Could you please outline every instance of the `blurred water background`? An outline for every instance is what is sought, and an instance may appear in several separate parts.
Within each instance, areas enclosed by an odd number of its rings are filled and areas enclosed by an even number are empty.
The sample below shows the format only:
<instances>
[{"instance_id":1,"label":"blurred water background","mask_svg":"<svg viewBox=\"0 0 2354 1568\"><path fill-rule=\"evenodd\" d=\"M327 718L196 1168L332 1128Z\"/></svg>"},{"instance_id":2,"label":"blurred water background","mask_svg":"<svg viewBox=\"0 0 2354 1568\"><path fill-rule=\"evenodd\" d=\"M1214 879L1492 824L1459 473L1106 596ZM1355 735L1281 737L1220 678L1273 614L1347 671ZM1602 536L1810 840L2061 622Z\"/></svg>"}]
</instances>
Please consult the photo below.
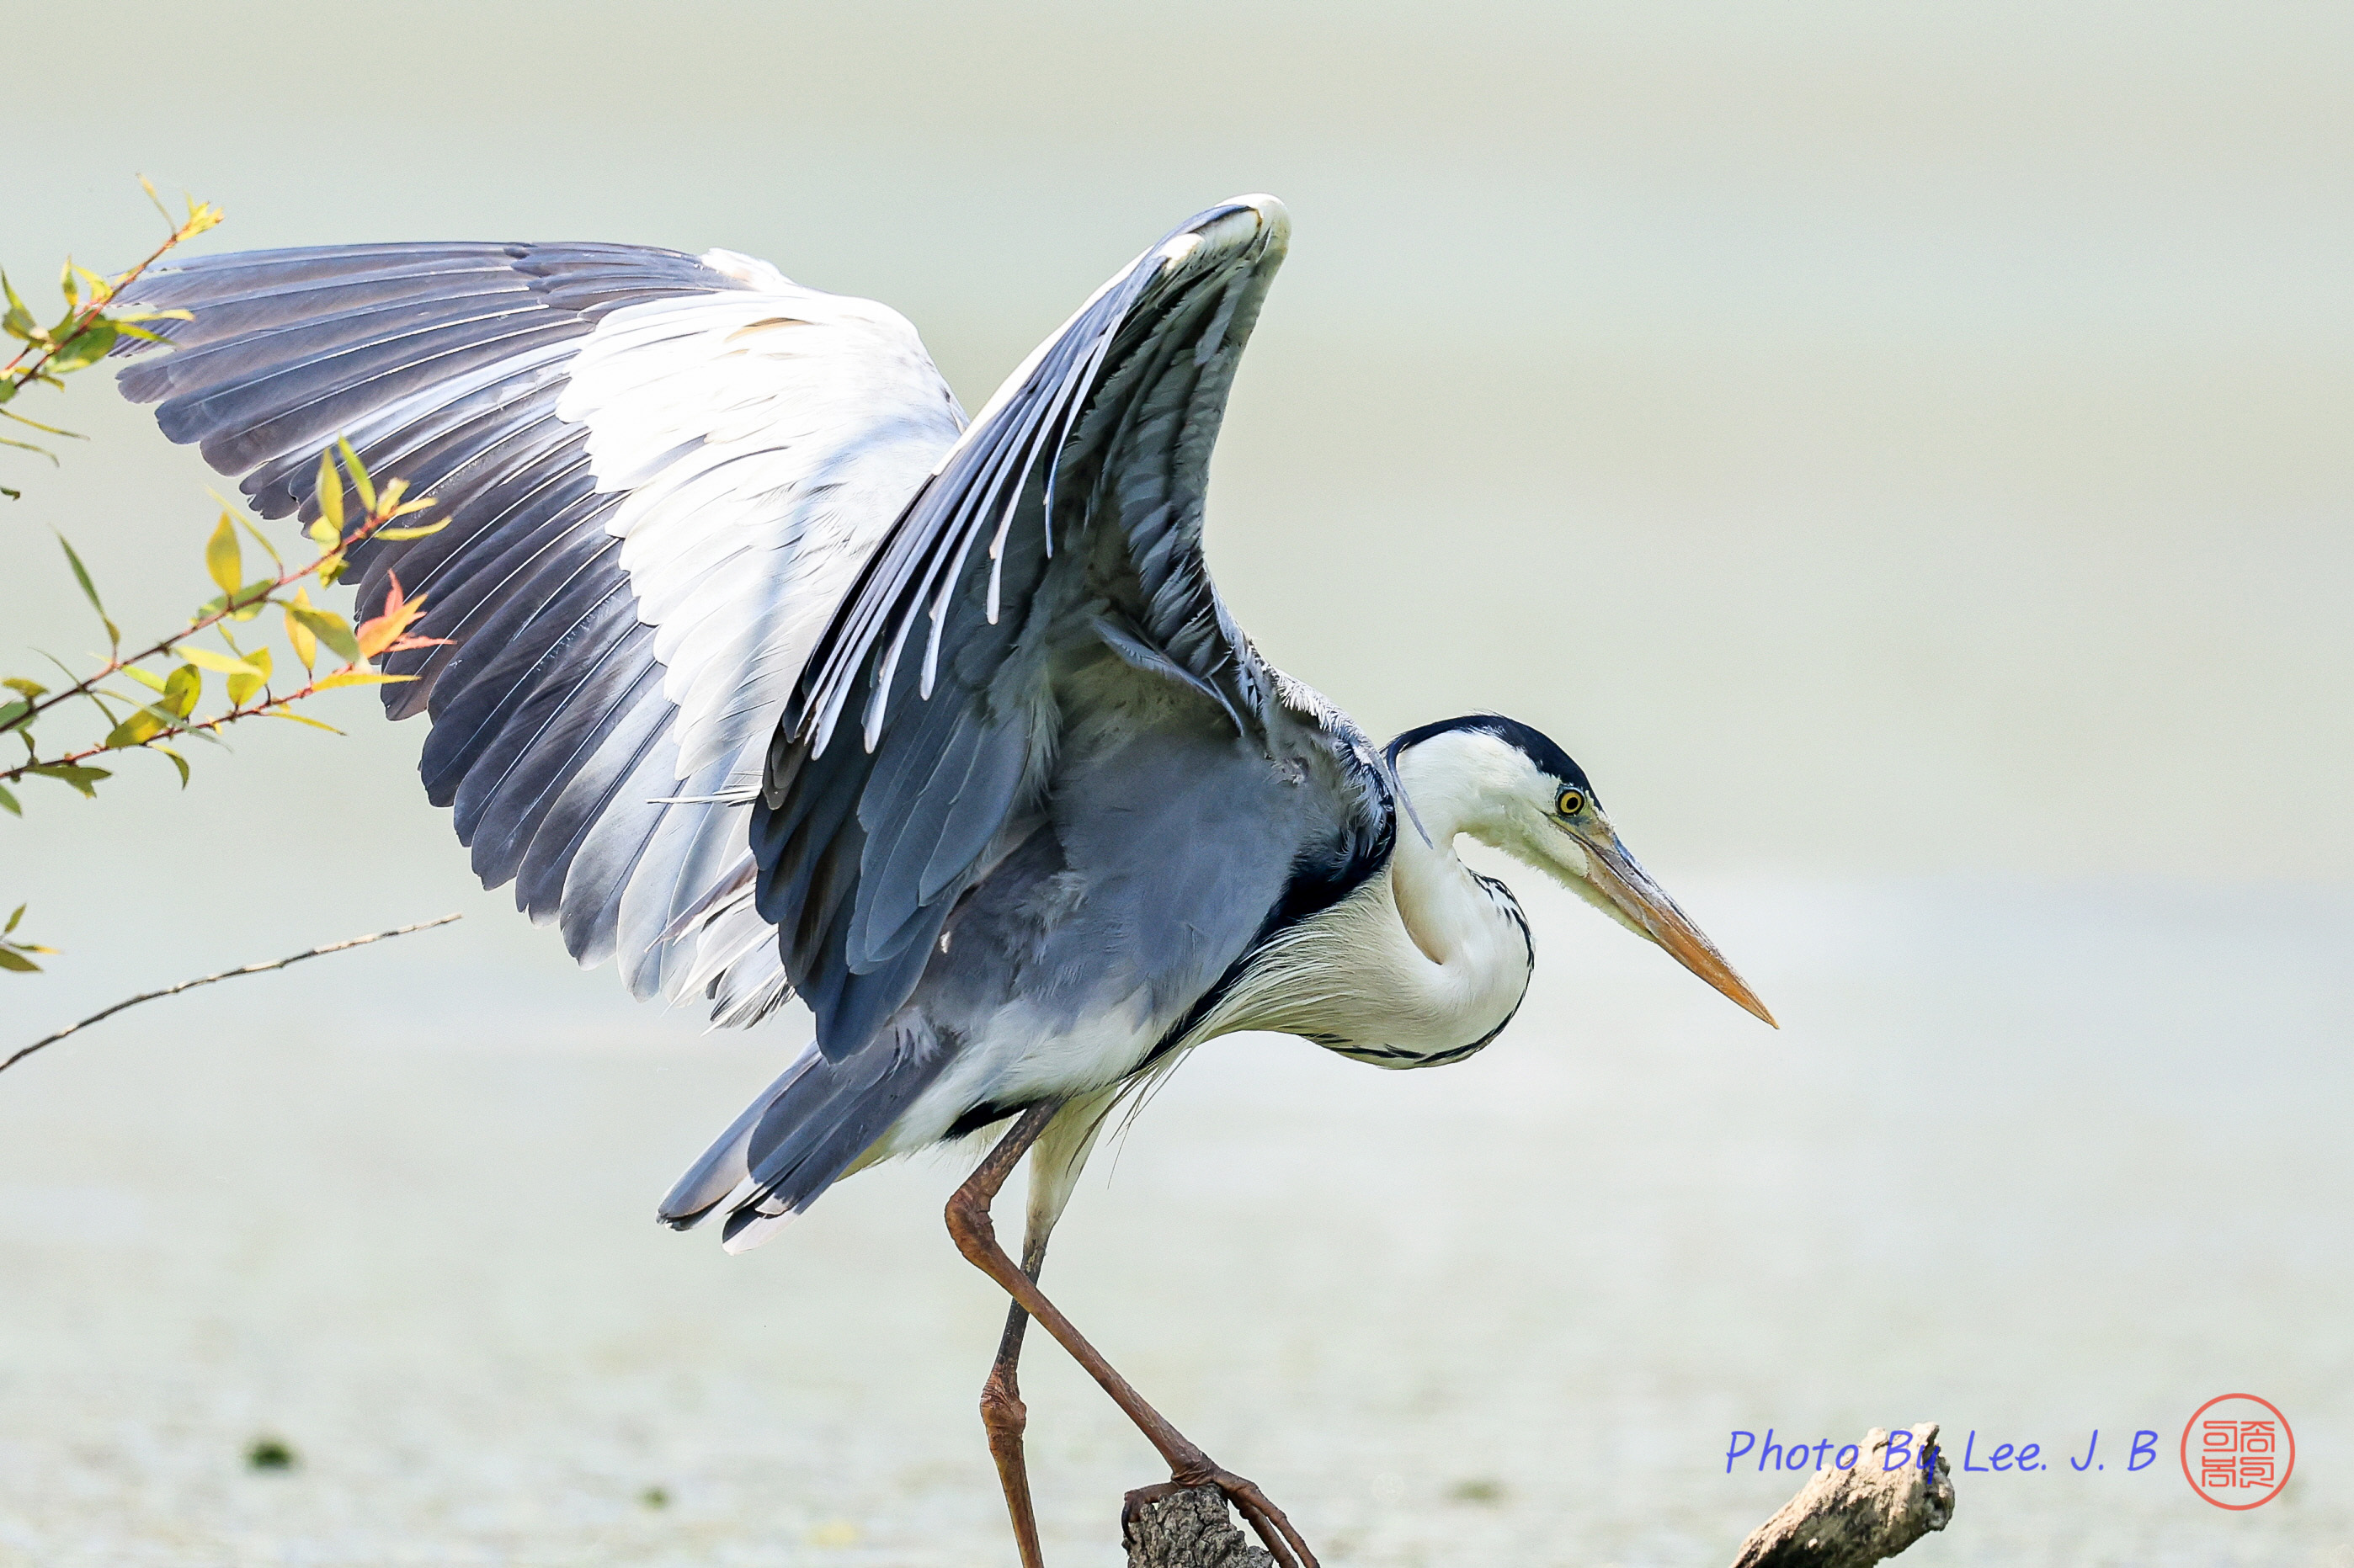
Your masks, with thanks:
<instances>
[{"instance_id":1,"label":"blurred water background","mask_svg":"<svg viewBox=\"0 0 2354 1568\"><path fill-rule=\"evenodd\" d=\"M1723 1466L1732 1430L1840 1440L1914 1420L2078 1455L2097 1426L2106 1470L1960 1476L1956 1521L1907 1563L2354 1564L2354 1153L2348 1150L2354 836L2348 829L2354 476L2354 13L2328 5L164 5L12 14L15 55L72 73L53 108L16 117L0 180L0 255L22 285L61 256L120 266L150 241L134 170L229 208L208 249L384 238L595 238L739 249L907 312L970 407L1107 273L1186 212L1251 188L1291 204L1296 244L1237 387L1212 493L1212 563L1244 626L1378 733L1477 706L1536 722L1586 764L1630 841L1777 1010L1776 1035L1522 873L1542 959L1527 1011L1495 1049L1447 1072L1384 1075L1269 1036L1205 1049L1089 1179L1056 1244L1049 1287L1178 1423L1287 1504L1338 1568L1720 1562L1800 1478ZM345 738L250 734L181 794L158 763L94 807L53 789L0 831L0 897L66 956L0 994L6 1047L138 988L454 909L463 925L134 1012L0 1079L0 1564L991 1564L1013 1561L973 1407L1001 1307L939 1232L949 1163L863 1175L774 1245L739 1259L650 1224L653 1200L801 1038L799 1018L740 1037L633 1004L480 890L413 779L418 727L385 726L352 694ZM49 413L97 438L58 470L11 458L0 528L0 626L12 668L95 644L48 530L71 532L128 627L163 626L194 597L210 473L89 377ZM1119 1492L1156 1478L1150 1453L1049 1345L1025 1369L1040 1502L1056 1563L1110 1565ZM2270 1397L2296 1426L2298 1472L2277 1502L2230 1516L2193 1497L2172 1456L2192 1409L2238 1389ZM259 1435L292 1445L291 1473L244 1467ZM2121 1449L2147 1428L2160 1458L2126 1474Z\"/></svg>"}]
</instances>

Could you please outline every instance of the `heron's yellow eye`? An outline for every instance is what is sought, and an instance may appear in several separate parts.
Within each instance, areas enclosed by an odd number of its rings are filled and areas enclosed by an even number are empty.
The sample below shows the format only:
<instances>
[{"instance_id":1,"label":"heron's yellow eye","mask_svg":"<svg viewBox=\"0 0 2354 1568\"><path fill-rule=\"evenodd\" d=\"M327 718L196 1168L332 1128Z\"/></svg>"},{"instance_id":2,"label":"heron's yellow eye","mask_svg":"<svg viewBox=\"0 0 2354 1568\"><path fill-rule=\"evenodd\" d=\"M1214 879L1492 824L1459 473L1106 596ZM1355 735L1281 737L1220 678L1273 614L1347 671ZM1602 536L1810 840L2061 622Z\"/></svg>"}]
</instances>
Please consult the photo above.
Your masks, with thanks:
<instances>
[{"instance_id":1,"label":"heron's yellow eye","mask_svg":"<svg viewBox=\"0 0 2354 1568\"><path fill-rule=\"evenodd\" d=\"M1575 789L1564 789L1559 797L1556 805L1557 813L1564 817L1574 816L1585 808L1587 799L1582 792Z\"/></svg>"}]
</instances>

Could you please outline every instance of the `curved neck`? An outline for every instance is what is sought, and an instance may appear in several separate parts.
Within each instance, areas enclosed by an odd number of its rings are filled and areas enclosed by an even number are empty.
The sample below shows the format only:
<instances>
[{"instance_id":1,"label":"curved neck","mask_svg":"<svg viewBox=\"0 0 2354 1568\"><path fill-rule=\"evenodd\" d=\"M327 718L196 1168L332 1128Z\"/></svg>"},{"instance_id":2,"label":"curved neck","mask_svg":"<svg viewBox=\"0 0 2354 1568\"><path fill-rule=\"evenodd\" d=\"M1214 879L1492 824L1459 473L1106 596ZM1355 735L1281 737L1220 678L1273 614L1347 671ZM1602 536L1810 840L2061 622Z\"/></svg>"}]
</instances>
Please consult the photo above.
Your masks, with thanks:
<instances>
[{"instance_id":1,"label":"curved neck","mask_svg":"<svg viewBox=\"0 0 2354 1568\"><path fill-rule=\"evenodd\" d=\"M1455 840L1463 834L1485 840L1477 781L1458 770L1417 762L1416 753L1409 750L1398 758L1398 777L1402 793L1391 877L1397 910L1416 947L1433 961L1443 965L1466 956L1470 944L1492 941L1508 918L1456 852Z\"/></svg>"},{"instance_id":2,"label":"curved neck","mask_svg":"<svg viewBox=\"0 0 2354 1568\"><path fill-rule=\"evenodd\" d=\"M1500 884L1477 877L1454 851L1458 833L1486 839L1496 832L1495 792L1458 766L1405 754L1398 759L1403 793L1387 866L1351 895L1272 940L1223 1003L1204 1034L1249 1028L1292 1032L1366 1063L1394 1068L1425 1066L1460 1059L1492 1040L1519 1007L1532 971L1532 950L1517 906Z\"/></svg>"}]
</instances>

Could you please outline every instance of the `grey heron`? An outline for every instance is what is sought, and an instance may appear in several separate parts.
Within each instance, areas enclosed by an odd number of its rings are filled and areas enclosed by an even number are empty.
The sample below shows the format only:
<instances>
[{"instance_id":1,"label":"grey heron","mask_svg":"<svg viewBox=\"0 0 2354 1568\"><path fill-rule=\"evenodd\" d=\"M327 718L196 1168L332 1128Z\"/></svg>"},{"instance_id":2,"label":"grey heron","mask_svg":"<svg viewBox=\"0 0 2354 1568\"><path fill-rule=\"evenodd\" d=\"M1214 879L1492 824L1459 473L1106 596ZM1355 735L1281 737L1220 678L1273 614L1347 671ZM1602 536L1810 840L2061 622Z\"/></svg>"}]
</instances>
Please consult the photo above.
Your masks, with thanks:
<instances>
[{"instance_id":1,"label":"grey heron","mask_svg":"<svg viewBox=\"0 0 2354 1568\"><path fill-rule=\"evenodd\" d=\"M429 606L416 630L447 643L388 657L387 714L431 716L419 768L488 886L504 885L586 965L611 958L636 995L706 999L716 1024L753 1024L798 995L814 1016L814 1038L673 1188L659 1217L682 1229L719 1213L731 1251L767 1240L850 1172L915 1150L1004 1129L948 1206L956 1245L1013 1298L981 1408L1024 1565L1039 1568L1015 1366L1033 1316L1106 1388L1185 1483L1222 1487L1281 1562L1311 1568L1315 1558L1279 1509L1178 1433L1066 1319L1037 1286L1049 1237L1109 1111L1204 1041L1240 1030L1292 1033L1354 1060L1400 1069L1460 1061L1493 1041L1517 1011L1534 964L1527 924L1509 890L1458 856L1465 835L1534 866L1769 1023L1764 1005L1622 844L1584 770L1535 728L1489 714L1421 726L1379 747L1326 698L1262 660L1214 590L1202 550L1205 475L1236 364L1289 238L1282 205L1251 195L1193 216L1114 275L967 420L907 321L881 304L805 288L750 257L605 244L375 243L216 256L149 275L133 297L190 313L166 354L133 350L120 384L272 517L318 515L321 453L346 437L371 470L437 500L442 531L354 552L363 604L398 579ZM1020 1259L995 1240L990 1203L1025 1153L1033 1165Z\"/></svg>"}]
</instances>

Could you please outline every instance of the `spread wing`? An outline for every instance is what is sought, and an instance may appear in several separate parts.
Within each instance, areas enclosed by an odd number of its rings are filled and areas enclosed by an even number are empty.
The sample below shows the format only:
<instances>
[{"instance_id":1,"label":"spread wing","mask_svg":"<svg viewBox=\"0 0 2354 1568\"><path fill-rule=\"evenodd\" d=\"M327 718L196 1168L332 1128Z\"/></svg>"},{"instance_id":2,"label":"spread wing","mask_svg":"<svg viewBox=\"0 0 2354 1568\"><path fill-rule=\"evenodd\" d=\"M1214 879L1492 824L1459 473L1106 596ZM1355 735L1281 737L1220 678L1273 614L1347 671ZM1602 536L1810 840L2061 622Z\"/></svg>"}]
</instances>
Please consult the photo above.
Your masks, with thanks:
<instances>
[{"instance_id":1,"label":"spread wing","mask_svg":"<svg viewBox=\"0 0 2354 1568\"><path fill-rule=\"evenodd\" d=\"M811 656L771 750L750 836L759 868L758 909L779 926L787 972L816 1013L819 1044L830 1057L854 1052L910 994L959 896L1017 841L1043 790L1062 720L1055 710L1054 672L1102 649L1213 701L1239 730L1255 737L1284 699L1213 591L1201 548L1207 463L1237 362L1288 238L1288 216L1271 196L1226 202L1189 220L1114 277L1003 386L957 443L871 560Z\"/></svg>"},{"instance_id":2,"label":"spread wing","mask_svg":"<svg viewBox=\"0 0 2354 1568\"><path fill-rule=\"evenodd\" d=\"M134 291L140 304L189 309L194 320L165 328L175 348L134 359L120 376L126 396L156 403L163 429L234 475L264 516L315 516L318 455L346 436L377 478L406 477L449 526L418 541L373 543L354 553L362 604L374 604L393 572L429 606L418 630L454 645L391 657L386 667L419 679L383 688L391 716L431 715L420 768L431 800L447 806L486 886L514 881L518 907L560 929L584 964L615 956L636 994L706 992L721 1022L751 1022L789 995L771 925L754 910L746 812L707 798L748 790L806 657L870 556L962 429L962 415L907 322L881 305L801 287L750 258L596 244L395 244L223 255L151 273Z\"/></svg>"}]
</instances>

